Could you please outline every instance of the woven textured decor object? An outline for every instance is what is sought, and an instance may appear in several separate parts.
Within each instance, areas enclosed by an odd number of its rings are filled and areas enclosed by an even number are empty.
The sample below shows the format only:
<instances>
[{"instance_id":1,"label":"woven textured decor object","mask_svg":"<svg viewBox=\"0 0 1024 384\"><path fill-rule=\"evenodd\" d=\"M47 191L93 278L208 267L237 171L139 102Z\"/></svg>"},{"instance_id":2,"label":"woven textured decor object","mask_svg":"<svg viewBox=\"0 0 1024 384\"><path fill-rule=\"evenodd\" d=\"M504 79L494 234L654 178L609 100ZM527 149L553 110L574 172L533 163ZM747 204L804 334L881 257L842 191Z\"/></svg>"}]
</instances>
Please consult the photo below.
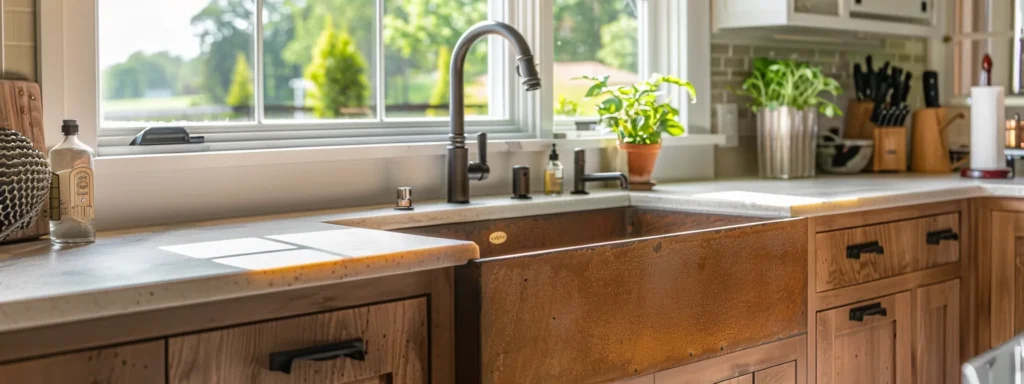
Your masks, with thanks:
<instances>
[{"instance_id":1,"label":"woven textured decor object","mask_svg":"<svg viewBox=\"0 0 1024 384\"><path fill-rule=\"evenodd\" d=\"M11 130L0 128L0 241L4 240L14 232L26 229L34 225L34 221L48 196L51 181L49 166L44 154L33 148L33 144L24 136Z\"/></svg>"}]
</instances>

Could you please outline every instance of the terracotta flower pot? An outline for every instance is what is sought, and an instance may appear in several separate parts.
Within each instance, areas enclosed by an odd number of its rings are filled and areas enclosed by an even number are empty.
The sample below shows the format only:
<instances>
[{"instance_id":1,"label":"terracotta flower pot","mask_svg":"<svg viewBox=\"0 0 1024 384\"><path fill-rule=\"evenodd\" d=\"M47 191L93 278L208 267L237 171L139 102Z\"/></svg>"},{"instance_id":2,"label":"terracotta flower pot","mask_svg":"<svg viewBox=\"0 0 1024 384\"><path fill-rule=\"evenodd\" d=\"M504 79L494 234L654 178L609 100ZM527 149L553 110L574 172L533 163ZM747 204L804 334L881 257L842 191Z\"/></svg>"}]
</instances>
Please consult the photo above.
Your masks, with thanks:
<instances>
[{"instance_id":1,"label":"terracotta flower pot","mask_svg":"<svg viewBox=\"0 0 1024 384\"><path fill-rule=\"evenodd\" d=\"M618 148L627 153L628 163L628 175L631 184L647 184L651 183L651 178L661 146L661 144L652 144L648 145L640 144L630 144L618 143Z\"/></svg>"}]
</instances>

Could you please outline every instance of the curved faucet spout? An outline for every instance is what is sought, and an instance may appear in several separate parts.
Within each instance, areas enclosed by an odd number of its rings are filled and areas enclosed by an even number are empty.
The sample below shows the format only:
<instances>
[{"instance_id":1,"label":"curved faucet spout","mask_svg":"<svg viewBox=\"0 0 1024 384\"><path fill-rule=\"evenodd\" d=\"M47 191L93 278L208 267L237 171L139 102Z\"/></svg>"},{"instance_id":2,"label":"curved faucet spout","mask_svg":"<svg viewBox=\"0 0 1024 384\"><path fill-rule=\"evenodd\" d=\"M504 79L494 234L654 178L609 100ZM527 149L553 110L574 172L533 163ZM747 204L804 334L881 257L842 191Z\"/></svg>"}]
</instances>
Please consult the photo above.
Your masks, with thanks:
<instances>
[{"instance_id":1,"label":"curved faucet spout","mask_svg":"<svg viewBox=\"0 0 1024 384\"><path fill-rule=\"evenodd\" d=\"M469 162L465 136L464 65L470 49L477 40L489 35L497 35L506 39L517 53L517 73L523 78L522 85L527 92L540 89L541 83L531 50L525 38L511 25L495 21L484 21L474 25L461 36L453 50L450 71L450 136L450 143L447 147L447 199L449 203L469 203L469 179L484 180L488 177L489 169L486 163L486 134L481 134L478 139L480 150L480 162Z\"/></svg>"},{"instance_id":2,"label":"curved faucet spout","mask_svg":"<svg viewBox=\"0 0 1024 384\"><path fill-rule=\"evenodd\" d=\"M464 102L464 69L466 58L475 42L488 35L497 35L505 38L516 52L517 58L517 72L523 80L522 84L526 91L533 91L541 88L541 83L531 49L522 34L509 24L496 21L483 21L472 26L461 36L453 50L450 68L450 111L451 135L460 135L464 139L460 144L453 141L453 145L464 144L465 127Z\"/></svg>"}]
</instances>

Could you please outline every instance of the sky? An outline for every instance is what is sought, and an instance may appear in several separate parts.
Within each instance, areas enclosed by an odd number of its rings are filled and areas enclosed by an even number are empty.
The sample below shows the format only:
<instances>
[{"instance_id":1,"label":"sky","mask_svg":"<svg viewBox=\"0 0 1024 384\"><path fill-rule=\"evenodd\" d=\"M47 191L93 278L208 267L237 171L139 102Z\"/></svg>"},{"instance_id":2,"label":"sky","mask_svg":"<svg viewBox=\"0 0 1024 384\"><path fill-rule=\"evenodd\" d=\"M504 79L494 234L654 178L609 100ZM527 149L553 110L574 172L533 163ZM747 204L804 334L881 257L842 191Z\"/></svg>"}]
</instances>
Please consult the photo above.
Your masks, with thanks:
<instances>
[{"instance_id":1,"label":"sky","mask_svg":"<svg viewBox=\"0 0 1024 384\"><path fill-rule=\"evenodd\" d=\"M139 50L150 53L166 50L189 59L200 54L199 40L196 36L190 23L191 17L208 4L210 0L99 0L99 60L102 69L123 61L131 54Z\"/></svg>"}]
</instances>

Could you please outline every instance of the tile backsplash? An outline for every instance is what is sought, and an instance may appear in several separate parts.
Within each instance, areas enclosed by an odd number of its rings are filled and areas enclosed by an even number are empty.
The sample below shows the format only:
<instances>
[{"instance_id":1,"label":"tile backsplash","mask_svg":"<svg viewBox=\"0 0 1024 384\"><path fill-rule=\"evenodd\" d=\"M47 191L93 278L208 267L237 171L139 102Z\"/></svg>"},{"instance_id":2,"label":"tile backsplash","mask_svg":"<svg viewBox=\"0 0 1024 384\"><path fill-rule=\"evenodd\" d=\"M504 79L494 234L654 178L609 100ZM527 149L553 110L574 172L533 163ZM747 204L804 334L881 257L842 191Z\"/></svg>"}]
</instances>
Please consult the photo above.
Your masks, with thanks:
<instances>
[{"instance_id":1,"label":"tile backsplash","mask_svg":"<svg viewBox=\"0 0 1024 384\"><path fill-rule=\"evenodd\" d=\"M797 44L774 42L747 42L723 41L713 38L711 50L711 64L712 104L733 103L739 106L739 146L735 148L720 148L716 150L715 161L716 178L757 176L756 122L753 113L747 106L749 102L748 98L737 95L729 89L740 89L744 79L749 76L754 59L759 57L790 58L811 63L822 68L826 75L836 78L843 87L844 93L833 101L843 110L854 96L852 68L855 63L863 63L866 55L872 54L876 69L887 61L914 74L913 87L909 99L912 108L923 105L923 94L921 90L921 74L926 68L926 42L922 39L889 39L845 45L820 43L803 43ZM842 126L842 118L830 119L822 118L819 126L823 129ZM713 108L712 127L717 133L717 124Z\"/></svg>"},{"instance_id":2,"label":"tile backsplash","mask_svg":"<svg viewBox=\"0 0 1024 384\"><path fill-rule=\"evenodd\" d=\"M32 80L37 80L37 55L36 0L3 0L0 12L0 22L3 32L3 40L0 49L2 60L2 70L5 78L20 78Z\"/></svg>"}]
</instances>

